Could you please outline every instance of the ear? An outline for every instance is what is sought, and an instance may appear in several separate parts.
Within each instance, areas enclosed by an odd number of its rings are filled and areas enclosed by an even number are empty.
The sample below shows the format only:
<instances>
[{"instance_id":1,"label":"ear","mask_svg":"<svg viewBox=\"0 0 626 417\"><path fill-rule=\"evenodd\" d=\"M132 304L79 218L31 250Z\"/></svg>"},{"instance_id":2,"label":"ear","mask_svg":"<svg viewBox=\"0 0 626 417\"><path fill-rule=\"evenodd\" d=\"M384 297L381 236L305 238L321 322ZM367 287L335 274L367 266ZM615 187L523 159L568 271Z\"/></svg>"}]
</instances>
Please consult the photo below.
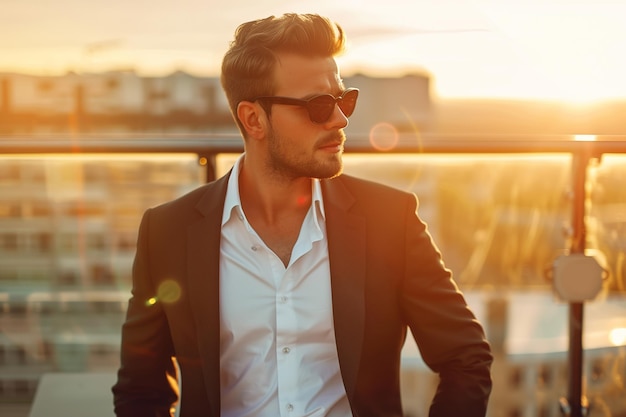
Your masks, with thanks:
<instances>
[{"instance_id":1,"label":"ear","mask_svg":"<svg viewBox=\"0 0 626 417\"><path fill-rule=\"evenodd\" d=\"M237 115L248 136L252 138L259 138L264 136L265 134L267 123L267 118L265 112L261 106L257 103L246 101L241 101L237 107Z\"/></svg>"}]
</instances>

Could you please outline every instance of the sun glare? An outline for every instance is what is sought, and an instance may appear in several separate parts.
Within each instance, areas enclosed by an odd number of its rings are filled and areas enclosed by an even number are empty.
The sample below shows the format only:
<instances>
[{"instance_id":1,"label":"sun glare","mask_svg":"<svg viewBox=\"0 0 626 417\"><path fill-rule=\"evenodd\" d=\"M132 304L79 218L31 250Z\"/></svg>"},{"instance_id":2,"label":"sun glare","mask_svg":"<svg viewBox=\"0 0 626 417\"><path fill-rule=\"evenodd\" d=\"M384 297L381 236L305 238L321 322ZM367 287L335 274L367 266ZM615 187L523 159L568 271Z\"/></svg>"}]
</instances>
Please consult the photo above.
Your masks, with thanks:
<instances>
[{"instance_id":1,"label":"sun glare","mask_svg":"<svg viewBox=\"0 0 626 417\"><path fill-rule=\"evenodd\" d=\"M577 141L587 141L587 142L596 140L596 135L574 135L574 140Z\"/></svg>"},{"instance_id":2,"label":"sun glare","mask_svg":"<svg viewBox=\"0 0 626 417\"><path fill-rule=\"evenodd\" d=\"M432 75L432 94L442 98L503 98L557 100L577 105L626 97L626 62L623 58L623 41L626 37L626 26L622 21L626 8L623 2L598 2L582 0L573 3L550 0L531 2L481 0L470 2L455 0L443 2L388 0L382 10L375 0L351 0L339 4L330 0L321 0L315 4L317 11L342 24L349 38L349 49L341 59L343 74L362 73L377 76L399 76L411 72L422 71ZM140 12L130 5L118 10L126 15L128 23L115 22L115 30L108 32L92 31L72 33L72 27L57 35L50 29L43 35L33 30L14 30L17 26L0 27L0 38L11 39L10 46L0 43L0 72L29 72L43 75L68 71L93 72L132 68L143 74L160 74L178 69L213 76L218 75L221 58L235 28L243 18L227 7L204 23L200 34L186 28L180 14L162 10L168 25L178 34L174 38L162 36L162 31L136 14ZM64 0L59 0L58 12L35 16L25 26L33 28L47 28L51 25L62 25L68 18ZM7 22L25 12L19 1L2 12ZM268 13L279 14L284 8L301 9L297 1L289 0L268 9ZM93 17L80 11L70 17L87 27ZM202 7L199 0L187 4L190 9ZM252 0L241 0L242 4L252 4ZM94 0L103 8L104 0Z\"/></svg>"},{"instance_id":3,"label":"sun glare","mask_svg":"<svg viewBox=\"0 0 626 417\"><path fill-rule=\"evenodd\" d=\"M626 328L613 328L609 334L609 338L611 342L614 346L621 346L626 345Z\"/></svg>"}]
</instances>

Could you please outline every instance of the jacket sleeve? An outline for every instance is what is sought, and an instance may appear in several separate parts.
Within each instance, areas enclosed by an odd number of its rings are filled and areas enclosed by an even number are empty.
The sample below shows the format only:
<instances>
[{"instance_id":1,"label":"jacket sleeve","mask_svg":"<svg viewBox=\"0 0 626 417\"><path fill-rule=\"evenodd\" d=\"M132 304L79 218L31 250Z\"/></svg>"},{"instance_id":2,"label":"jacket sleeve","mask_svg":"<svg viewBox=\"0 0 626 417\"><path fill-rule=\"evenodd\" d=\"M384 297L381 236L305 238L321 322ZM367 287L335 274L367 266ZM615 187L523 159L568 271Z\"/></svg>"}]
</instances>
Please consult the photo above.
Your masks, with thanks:
<instances>
[{"instance_id":1,"label":"jacket sleeve","mask_svg":"<svg viewBox=\"0 0 626 417\"><path fill-rule=\"evenodd\" d=\"M451 416L482 417L486 414L487 403L491 390L491 380L490 367L493 358L482 327L466 304L464 297L453 280L451 272L445 268L440 252L433 242L425 224L417 216L417 200L414 195L412 200L407 206L405 221L406 225L406 236L405 273L401 292L403 313L425 362L441 378L430 409L430 417L447 417Z\"/></svg>"},{"instance_id":2,"label":"jacket sleeve","mask_svg":"<svg viewBox=\"0 0 626 417\"><path fill-rule=\"evenodd\" d=\"M126 319L122 327L121 356L121 365L118 372L118 379L112 388L114 400L115 414L119 417L162 417L174 415L174 406L178 398L177 373L169 327L154 284L151 277L150 252L150 228L151 209L144 214L140 227L135 258L133 266L132 295L129 301Z\"/></svg>"}]
</instances>

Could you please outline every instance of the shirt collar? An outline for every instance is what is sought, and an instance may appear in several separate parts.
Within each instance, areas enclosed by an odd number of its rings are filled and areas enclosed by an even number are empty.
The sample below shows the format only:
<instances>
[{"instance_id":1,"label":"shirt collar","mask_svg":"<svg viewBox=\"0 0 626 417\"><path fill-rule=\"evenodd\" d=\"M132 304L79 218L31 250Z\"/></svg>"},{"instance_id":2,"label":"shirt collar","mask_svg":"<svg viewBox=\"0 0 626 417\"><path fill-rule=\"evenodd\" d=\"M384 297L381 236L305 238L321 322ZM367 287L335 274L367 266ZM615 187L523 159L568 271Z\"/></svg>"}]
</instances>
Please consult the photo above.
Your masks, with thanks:
<instances>
[{"instance_id":1,"label":"shirt collar","mask_svg":"<svg viewBox=\"0 0 626 417\"><path fill-rule=\"evenodd\" d=\"M240 199L238 183L239 174L241 166L241 161L243 160L244 154L242 154L235 162L228 180L227 188L224 207L222 221L222 227L230 218L234 209L237 208L238 213L242 216L241 200Z\"/></svg>"},{"instance_id":2,"label":"shirt collar","mask_svg":"<svg viewBox=\"0 0 626 417\"><path fill-rule=\"evenodd\" d=\"M222 227L231 218L233 209L236 209L239 215L243 217L244 216L241 203L239 191L239 181L238 181L242 163L245 153L235 160L228 182L222 220ZM316 221L320 217L319 221L325 221L325 214L320 179L312 179L312 205L315 209L314 212Z\"/></svg>"}]
</instances>

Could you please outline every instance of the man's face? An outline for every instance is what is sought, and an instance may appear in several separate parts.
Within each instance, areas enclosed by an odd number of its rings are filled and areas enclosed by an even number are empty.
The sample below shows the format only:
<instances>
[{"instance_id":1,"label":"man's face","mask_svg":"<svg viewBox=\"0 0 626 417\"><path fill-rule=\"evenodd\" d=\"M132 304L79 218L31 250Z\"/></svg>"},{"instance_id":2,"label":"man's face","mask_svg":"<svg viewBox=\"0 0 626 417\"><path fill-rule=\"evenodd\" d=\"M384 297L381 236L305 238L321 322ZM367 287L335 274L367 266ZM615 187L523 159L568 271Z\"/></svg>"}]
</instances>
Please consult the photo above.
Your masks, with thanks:
<instances>
[{"instance_id":1,"label":"man's face","mask_svg":"<svg viewBox=\"0 0 626 417\"><path fill-rule=\"evenodd\" d=\"M339 175L343 168L342 156L345 137L343 130L348 124L347 118L336 105L330 118L325 123L314 123L310 119L306 108L292 105L274 104L271 111L270 121L270 129L267 135L267 164L270 169L279 175L294 179L302 177L317 178L329 178ZM343 84L340 78L335 60L331 57L310 58L292 54L281 54L275 72L276 91L274 95L302 99L306 99L322 94L340 95L343 91Z\"/></svg>"}]
</instances>

